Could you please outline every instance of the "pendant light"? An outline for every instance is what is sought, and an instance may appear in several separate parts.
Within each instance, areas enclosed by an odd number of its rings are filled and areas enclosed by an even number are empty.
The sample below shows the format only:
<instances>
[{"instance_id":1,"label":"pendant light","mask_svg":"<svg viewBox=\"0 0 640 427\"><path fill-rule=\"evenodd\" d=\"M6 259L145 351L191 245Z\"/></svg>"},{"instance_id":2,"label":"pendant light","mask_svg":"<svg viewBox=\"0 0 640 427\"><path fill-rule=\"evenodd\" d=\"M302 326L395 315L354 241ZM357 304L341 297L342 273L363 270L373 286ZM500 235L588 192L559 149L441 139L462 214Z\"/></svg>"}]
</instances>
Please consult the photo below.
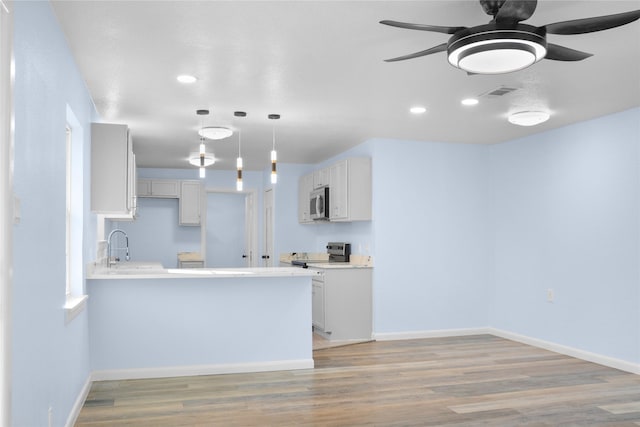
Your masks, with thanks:
<instances>
[{"instance_id":1,"label":"pendant light","mask_svg":"<svg viewBox=\"0 0 640 427\"><path fill-rule=\"evenodd\" d=\"M243 161L241 155L241 132L238 128L238 155L236 164L237 168L237 172L236 189L238 191L242 191L243 189L242 171L243 167ZM234 117L246 117L246 112L238 111L234 112Z\"/></svg>"},{"instance_id":2,"label":"pendant light","mask_svg":"<svg viewBox=\"0 0 640 427\"><path fill-rule=\"evenodd\" d=\"M201 178L205 178L205 148L204 139L205 138L201 137L200 142L199 159L200 157L199 172L199 177Z\"/></svg>"},{"instance_id":3,"label":"pendant light","mask_svg":"<svg viewBox=\"0 0 640 427\"><path fill-rule=\"evenodd\" d=\"M192 153L189 159L189 163L195 166L199 167L199 178L206 178L206 174L205 167L215 164L215 159L213 154L206 153L205 138L204 136L200 136L199 153ZM195 112L201 117L201 127L202 129L203 116L208 115L209 111L205 109L200 109Z\"/></svg>"},{"instance_id":4,"label":"pendant light","mask_svg":"<svg viewBox=\"0 0 640 427\"><path fill-rule=\"evenodd\" d=\"M271 162L271 183L276 185L277 181L277 153L275 149L275 122L272 128L272 139ZM280 119L280 114L268 114L268 118L272 120L276 120Z\"/></svg>"}]
</instances>

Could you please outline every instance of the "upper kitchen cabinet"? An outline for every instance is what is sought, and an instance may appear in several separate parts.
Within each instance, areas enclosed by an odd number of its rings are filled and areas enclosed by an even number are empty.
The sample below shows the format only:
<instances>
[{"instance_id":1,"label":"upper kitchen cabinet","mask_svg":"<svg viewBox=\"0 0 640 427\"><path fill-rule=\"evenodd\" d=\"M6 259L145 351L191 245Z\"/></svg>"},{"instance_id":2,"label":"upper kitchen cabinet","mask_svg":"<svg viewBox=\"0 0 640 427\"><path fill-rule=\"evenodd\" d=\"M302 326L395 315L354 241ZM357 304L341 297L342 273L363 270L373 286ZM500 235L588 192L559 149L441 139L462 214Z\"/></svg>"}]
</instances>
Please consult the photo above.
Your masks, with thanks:
<instances>
[{"instance_id":1,"label":"upper kitchen cabinet","mask_svg":"<svg viewBox=\"0 0 640 427\"><path fill-rule=\"evenodd\" d=\"M314 185L314 174L313 173L306 175L302 176L299 180L298 193L298 219L299 223L309 223L313 222L313 221L310 215L310 194L313 189Z\"/></svg>"},{"instance_id":2,"label":"upper kitchen cabinet","mask_svg":"<svg viewBox=\"0 0 640 427\"><path fill-rule=\"evenodd\" d=\"M137 186L138 194L137 192L138 197L170 198L179 198L180 184L178 180L150 179L139 179Z\"/></svg>"},{"instance_id":3,"label":"upper kitchen cabinet","mask_svg":"<svg viewBox=\"0 0 640 427\"><path fill-rule=\"evenodd\" d=\"M328 186L330 185L330 168L324 168L313 172L313 189L316 189Z\"/></svg>"},{"instance_id":4,"label":"upper kitchen cabinet","mask_svg":"<svg viewBox=\"0 0 640 427\"><path fill-rule=\"evenodd\" d=\"M199 226L201 222L201 185L199 181L185 180L180 182L181 189L179 201L179 225L195 226Z\"/></svg>"},{"instance_id":5,"label":"upper kitchen cabinet","mask_svg":"<svg viewBox=\"0 0 640 427\"><path fill-rule=\"evenodd\" d=\"M127 125L118 124L92 123L91 130L91 210L108 218L119 219L134 219L136 206L136 167L131 138Z\"/></svg>"},{"instance_id":6,"label":"upper kitchen cabinet","mask_svg":"<svg viewBox=\"0 0 640 427\"><path fill-rule=\"evenodd\" d=\"M329 193L330 221L342 222L355 221L367 221L372 219L372 193L371 162L371 158L350 158L338 162L330 167L330 176Z\"/></svg>"}]
</instances>

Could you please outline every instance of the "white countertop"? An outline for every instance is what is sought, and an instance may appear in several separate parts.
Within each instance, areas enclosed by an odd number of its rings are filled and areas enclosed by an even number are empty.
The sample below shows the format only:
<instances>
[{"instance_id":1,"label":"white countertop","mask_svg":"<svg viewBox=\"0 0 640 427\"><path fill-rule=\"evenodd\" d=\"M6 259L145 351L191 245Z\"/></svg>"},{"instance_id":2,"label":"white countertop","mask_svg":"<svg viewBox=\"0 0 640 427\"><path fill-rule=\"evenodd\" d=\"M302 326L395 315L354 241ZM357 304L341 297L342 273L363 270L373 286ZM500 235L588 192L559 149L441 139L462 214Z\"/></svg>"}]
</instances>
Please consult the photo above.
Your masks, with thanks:
<instances>
[{"instance_id":1,"label":"white countertop","mask_svg":"<svg viewBox=\"0 0 640 427\"><path fill-rule=\"evenodd\" d=\"M291 267L234 268L195 268L173 269L164 269L160 263L126 263L124 262L110 268L99 266L89 266L86 279L165 279L188 278L247 278L270 277L313 276L315 273L306 269Z\"/></svg>"},{"instance_id":2,"label":"white countertop","mask_svg":"<svg viewBox=\"0 0 640 427\"><path fill-rule=\"evenodd\" d=\"M373 268L366 265L361 265L357 264L337 262L328 263L315 263L311 262L306 264L308 268L324 269L342 269L365 268Z\"/></svg>"}]
</instances>

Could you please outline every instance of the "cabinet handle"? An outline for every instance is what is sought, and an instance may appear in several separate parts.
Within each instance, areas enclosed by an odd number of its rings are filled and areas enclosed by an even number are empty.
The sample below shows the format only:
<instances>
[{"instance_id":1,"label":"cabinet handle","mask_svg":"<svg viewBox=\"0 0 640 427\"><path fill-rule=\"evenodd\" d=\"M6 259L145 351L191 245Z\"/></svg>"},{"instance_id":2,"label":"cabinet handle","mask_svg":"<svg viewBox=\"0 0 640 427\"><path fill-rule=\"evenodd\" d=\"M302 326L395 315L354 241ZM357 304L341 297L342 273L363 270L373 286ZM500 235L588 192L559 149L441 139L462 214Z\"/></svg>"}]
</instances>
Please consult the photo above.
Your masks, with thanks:
<instances>
[{"instance_id":1,"label":"cabinet handle","mask_svg":"<svg viewBox=\"0 0 640 427\"><path fill-rule=\"evenodd\" d=\"M264 259L268 259L271 257L268 255L262 255L262 257L260 258Z\"/></svg>"},{"instance_id":2,"label":"cabinet handle","mask_svg":"<svg viewBox=\"0 0 640 427\"><path fill-rule=\"evenodd\" d=\"M248 257L245 253L244 255L243 253L242 258L247 258Z\"/></svg>"}]
</instances>

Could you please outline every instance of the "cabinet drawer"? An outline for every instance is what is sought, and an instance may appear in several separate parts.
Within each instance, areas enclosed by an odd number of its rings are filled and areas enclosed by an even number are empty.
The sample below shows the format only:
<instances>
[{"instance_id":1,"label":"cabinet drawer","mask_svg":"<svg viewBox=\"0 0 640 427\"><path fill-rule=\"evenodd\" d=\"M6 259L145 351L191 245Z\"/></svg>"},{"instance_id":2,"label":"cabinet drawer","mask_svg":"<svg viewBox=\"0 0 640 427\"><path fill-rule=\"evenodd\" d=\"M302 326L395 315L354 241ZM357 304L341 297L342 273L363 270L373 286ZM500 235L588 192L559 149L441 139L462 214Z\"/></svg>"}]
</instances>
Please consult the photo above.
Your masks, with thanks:
<instances>
[{"instance_id":1,"label":"cabinet drawer","mask_svg":"<svg viewBox=\"0 0 640 427\"><path fill-rule=\"evenodd\" d=\"M204 266L204 262L202 261L180 261L179 264L179 268L203 268Z\"/></svg>"}]
</instances>

